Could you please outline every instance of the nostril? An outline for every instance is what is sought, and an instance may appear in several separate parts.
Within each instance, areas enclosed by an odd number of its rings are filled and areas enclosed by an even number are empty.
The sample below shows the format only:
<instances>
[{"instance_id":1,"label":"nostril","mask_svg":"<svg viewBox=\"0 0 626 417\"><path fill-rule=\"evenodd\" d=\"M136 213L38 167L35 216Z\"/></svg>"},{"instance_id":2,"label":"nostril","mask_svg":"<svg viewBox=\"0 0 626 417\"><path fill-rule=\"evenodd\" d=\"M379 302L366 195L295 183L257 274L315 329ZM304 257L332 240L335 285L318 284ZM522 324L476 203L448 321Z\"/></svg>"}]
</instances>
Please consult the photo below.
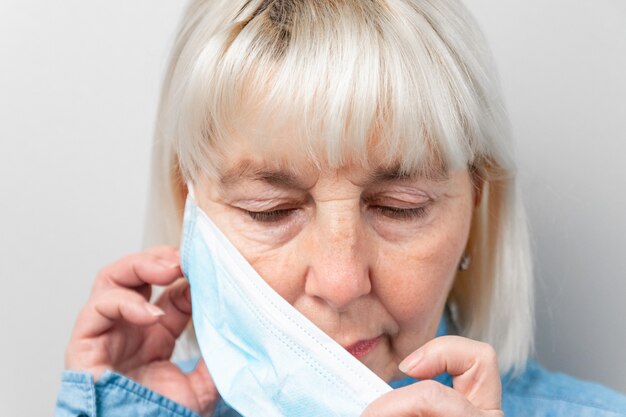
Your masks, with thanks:
<instances>
[{"instance_id":1,"label":"nostril","mask_svg":"<svg viewBox=\"0 0 626 417\"><path fill-rule=\"evenodd\" d=\"M310 268L305 283L305 294L319 298L329 305L335 310L340 311L346 308L352 303L365 295L369 294L372 288L368 268L364 264L353 265L349 268L339 266L335 262L321 266Z\"/></svg>"}]
</instances>

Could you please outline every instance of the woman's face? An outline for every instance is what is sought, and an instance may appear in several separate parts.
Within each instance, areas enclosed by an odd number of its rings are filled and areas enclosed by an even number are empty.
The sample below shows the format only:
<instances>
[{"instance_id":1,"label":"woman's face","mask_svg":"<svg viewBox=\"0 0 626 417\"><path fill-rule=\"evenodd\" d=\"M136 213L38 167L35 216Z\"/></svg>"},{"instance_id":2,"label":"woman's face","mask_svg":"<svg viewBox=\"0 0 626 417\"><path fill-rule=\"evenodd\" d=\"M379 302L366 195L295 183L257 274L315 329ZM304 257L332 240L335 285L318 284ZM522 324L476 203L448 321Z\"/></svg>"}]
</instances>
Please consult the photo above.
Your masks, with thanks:
<instances>
[{"instance_id":1,"label":"woman's face","mask_svg":"<svg viewBox=\"0 0 626 417\"><path fill-rule=\"evenodd\" d=\"M196 185L198 204L212 219L270 286L299 311L387 382L402 375L396 366L402 359L434 336L467 241L475 202L472 181L467 170L453 171L446 178L434 179L400 176L396 169L383 167L366 169L351 164L339 170L320 170L303 165L295 174L244 153L227 157L219 180L200 179Z\"/></svg>"}]
</instances>

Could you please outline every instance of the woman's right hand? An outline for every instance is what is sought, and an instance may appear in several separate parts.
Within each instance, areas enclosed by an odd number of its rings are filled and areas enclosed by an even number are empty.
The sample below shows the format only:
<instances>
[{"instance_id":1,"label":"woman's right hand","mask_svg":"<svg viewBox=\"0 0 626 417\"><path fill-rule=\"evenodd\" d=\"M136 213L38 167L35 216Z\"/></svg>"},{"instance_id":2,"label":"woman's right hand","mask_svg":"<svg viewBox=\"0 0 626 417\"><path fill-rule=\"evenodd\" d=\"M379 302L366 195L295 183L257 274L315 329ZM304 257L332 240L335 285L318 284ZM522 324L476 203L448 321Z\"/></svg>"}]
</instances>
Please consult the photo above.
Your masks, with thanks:
<instances>
[{"instance_id":1,"label":"woman's right hand","mask_svg":"<svg viewBox=\"0 0 626 417\"><path fill-rule=\"evenodd\" d=\"M495 351L490 345L459 336L442 336L429 341L406 358L400 365L406 374L423 380L395 390L381 396L366 408L360 417L416 417L421 416L444 417L502 417L501 402L501 383ZM445 372L453 375L453 388L428 379Z\"/></svg>"},{"instance_id":2,"label":"woman's right hand","mask_svg":"<svg viewBox=\"0 0 626 417\"><path fill-rule=\"evenodd\" d=\"M203 361L199 362L194 371L188 374L183 373L170 359L176 340L189 322L191 315L191 303L188 283L182 276L178 251L173 247L156 247L144 252L127 256L102 269L95 281L88 301L78 316L65 357L65 369L90 372L96 381L105 370L110 369L123 374L149 388L201 414L211 414L219 397L216 389ZM168 286L154 305L149 302L153 285Z\"/></svg>"}]
</instances>

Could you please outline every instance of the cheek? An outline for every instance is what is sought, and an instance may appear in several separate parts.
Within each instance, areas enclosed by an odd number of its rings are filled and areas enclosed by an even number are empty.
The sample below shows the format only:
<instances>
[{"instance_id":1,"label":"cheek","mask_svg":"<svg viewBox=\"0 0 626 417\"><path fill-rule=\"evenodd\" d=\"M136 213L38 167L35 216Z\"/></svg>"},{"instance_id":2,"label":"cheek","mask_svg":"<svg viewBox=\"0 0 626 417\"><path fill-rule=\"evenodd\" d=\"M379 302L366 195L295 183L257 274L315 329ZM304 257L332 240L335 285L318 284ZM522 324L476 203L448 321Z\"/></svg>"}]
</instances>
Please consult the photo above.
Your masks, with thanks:
<instances>
[{"instance_id":1,"label":"cheek","mask_svg":"<svg viewBox=\"0 0 626 417\"><path fill-rule=\"evenodd\" d=\"M397 256L387 256L378 273L382 278L377 286L379 297L390 313L400 325L429 319L430 313L436 311L436 307L444 302L454 277L453 268L447 258L441 260L439 255L430 257L401 257ZM414 323L421 327L423 323Z\"/></svg>"},{"instance_id":2,"label":"cheek","mask_svg":"<svg viewBox=\"0 0 626 417\"><path fill-rule=\"evenodd\" d=\"M459 261L465 246L469 230L464 223L466 219L460 219L461 223L454 224L448 223L446 227L438 228L437 232L414 239L411 244L388 246L380 251L380 257L375 271L377 276L376 285L379 297L401 328L424 329L436 326L442 309L455 278Z\"/></svg>"},{"instance_id":3,"label":"cheek","mask_svg":"<svg viewBox=\"0 0 626 417\"><path fill-rule=\"evenodd\" d=\"M305 267L297 255L297 251L291 241L286 244L278 247L259 244L253 240L247 238L235 230L229 237L231 241L244 257L269 286L291 304L298 298L302 291L301 282L297 277L304 276Z\"/></svg>"},{"instance_id":4,"label":"cheek","mask_svg":"<svg viewBox=\"0 0 626 417\"><path fill-rule=\"evenodd\" d=\"M271 287L291 304L300 294L299 280L295 278L304 274L302 264L298 262L297 251L292 241L282 245L267 243L272 240L265 235L257 233L247 228L239 216L232 211L225 209L218 204L205 200L203 206L205 212L256 271Z\"/></svg>"},{"instance_id":5,"label":"cheek","mask_svg":"<svg viewBox=\"0 0 626 417\"><path fill-rule=\"evenodd\" d=\"M280 248L269 250L242 250L242 254L259 274L270 286L275 291L288 302L293 305L295 301L302 293L302 280L298 278L304 276L306 267L295 255L297 252L291 249L291 245L286 245Z\"/></svg>"}]
</instances>

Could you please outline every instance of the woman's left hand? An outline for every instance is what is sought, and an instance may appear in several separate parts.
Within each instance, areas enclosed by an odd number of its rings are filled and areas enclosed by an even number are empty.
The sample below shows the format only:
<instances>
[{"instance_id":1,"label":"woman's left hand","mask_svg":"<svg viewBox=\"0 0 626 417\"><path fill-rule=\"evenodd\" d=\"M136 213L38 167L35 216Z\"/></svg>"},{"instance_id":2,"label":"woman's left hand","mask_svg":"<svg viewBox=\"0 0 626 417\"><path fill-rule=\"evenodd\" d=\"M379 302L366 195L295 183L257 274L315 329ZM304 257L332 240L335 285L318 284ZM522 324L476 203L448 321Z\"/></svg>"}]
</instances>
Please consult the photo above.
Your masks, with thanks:
<instances>
[{"instance_id":1,"label":"woman's left hand","mask_svg":"<svg viewBox=\"0 0 626 417\"><path fill-rule=\"evenodd\" d=\"M502 417L501 402L501 383L495 351L490 345L459 336L442 336L429 341L402 361L401 368L406 374L422 380L411 385L394 390L382 396L369 405L361 416L366 417L416 417L420 416L463 417ZM453 389L433 380L426 380L445 372L453 375Z\"/></svg>"}]
</instances>

